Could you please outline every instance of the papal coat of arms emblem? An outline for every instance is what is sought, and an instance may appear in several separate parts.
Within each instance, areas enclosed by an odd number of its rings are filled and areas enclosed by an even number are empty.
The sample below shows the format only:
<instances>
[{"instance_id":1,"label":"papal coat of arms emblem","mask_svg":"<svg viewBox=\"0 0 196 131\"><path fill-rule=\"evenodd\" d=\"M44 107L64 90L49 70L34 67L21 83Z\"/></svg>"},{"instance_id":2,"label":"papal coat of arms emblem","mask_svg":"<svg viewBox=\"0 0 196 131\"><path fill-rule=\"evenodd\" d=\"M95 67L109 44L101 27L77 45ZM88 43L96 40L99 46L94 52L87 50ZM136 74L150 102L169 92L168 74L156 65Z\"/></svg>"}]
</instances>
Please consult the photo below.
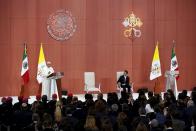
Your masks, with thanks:
<instances>
[{"instance_id":1,"label":"papal coat of arms emblem","mask_svg":"<svg viewBox=\"0 0 196 131\"><path fill-rule=\"evenodd\" d=\"M60 10L56 11L57 12L51 14L48 19L47 24L47 28L48 32L51 36L53 38L57 40L60 40L61 41L69 39L73 35L76 30L76 24L75 19L72 15L71 12L63 10Z\"/></svg>"}]
</instances>

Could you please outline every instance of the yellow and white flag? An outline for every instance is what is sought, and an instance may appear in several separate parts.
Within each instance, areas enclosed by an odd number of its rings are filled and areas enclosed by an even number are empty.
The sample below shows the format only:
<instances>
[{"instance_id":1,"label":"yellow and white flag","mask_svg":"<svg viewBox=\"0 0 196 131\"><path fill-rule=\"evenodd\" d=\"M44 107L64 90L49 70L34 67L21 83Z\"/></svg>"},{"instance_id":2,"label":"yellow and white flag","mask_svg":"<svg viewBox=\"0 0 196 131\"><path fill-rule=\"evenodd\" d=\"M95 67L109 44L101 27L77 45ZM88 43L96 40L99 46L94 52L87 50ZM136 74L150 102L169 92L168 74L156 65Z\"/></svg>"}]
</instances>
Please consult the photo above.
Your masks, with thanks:
<instances>
[{"instance_id":1,"label":"yellow and white flag","mask_svg":"<svg viewBox=\"0 0 196 131\"><path fill-rule=\"evenodd\" d=\"M161 67L159 55L158 45L158 41L157 43L154 54L152 64L150 75L150 80L152 80L162 75L161 71Z\"/></svg>"},{"instance_id":2,"label":"yellow and white flag","mask_svg":"<svg viewBox=\"0 0 196 131\"><path fill-rule=\"evenodd\" d=\"M42 82L44 78L44 76L43 76L45 68L47 68L47 67L44 54L42 44L41 45L39 55L38 65L37 76L37 80L39 84L42 83Z\"/></svg>"}]
</instances>

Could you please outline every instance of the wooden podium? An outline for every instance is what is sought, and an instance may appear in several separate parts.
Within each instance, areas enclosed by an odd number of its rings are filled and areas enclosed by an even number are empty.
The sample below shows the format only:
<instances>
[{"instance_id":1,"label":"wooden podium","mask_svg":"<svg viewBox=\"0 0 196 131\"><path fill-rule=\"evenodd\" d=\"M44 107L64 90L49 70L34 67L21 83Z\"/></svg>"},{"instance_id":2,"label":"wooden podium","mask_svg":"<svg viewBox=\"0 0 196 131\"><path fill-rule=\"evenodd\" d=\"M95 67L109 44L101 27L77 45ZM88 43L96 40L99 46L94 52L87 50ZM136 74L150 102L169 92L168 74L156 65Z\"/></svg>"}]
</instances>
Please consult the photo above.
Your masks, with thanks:
<instances>
[{"instance_id":1,"label":"wooden podium","mask_svg":"<svg viewBox=\"0 0 196 131\"><path fill-rule=\"evenodd\" d=\"M61 79L64 75L64 73L62 72L55 72L51 74L46 78L51 79L55 79L56 81L57 88L58 92L59 100L61 100L62 96L62 90Z\"/></svg>"}]
</instances>

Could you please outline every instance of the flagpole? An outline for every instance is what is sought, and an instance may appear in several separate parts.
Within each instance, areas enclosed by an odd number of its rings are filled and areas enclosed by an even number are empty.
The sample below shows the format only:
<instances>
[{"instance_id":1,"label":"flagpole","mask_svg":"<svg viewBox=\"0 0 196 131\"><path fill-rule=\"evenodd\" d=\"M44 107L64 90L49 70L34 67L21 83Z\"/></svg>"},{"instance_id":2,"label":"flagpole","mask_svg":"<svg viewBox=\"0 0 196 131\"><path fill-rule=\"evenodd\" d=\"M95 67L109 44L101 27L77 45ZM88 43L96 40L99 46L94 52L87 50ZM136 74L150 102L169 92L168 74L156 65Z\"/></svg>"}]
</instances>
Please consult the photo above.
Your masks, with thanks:
<instances>
[{"instance_id":1,"label":"flagpole","mask_svg":"<svg viewBox=\"0 0 196 131\"><path fill-rule=\"evenodd\" d=\"M154 89L154 93L155 93L157 84L158 78L156 78Z\"/></svg>"},{"instance_id":2,"label":"flagpole","mask_svg":"<svg viewBox=\"0 0 196 131\"><path fill-rule=\"evenodd\" d=\"M155 83L154 89L154 93L155 95L157 84L158 78L157 76Z\"/></svg>"},{"instance_id":3,"label":"flagpole","mask_svg":"<svg viewBox=\"0 0 196 131\"><path fill-rule=\"evenodd\" d=\"M176 45L176 43L174 39L173 41L172 44L173 42L173 47L172 47L173 49Z\"/></svg>"},{"instance_id":4,"label":"flagpole","mask_svg":"<svg viewBox=\"0 0 196 131\"><path fill-rule=\"evenodd\" d=\"M159 90L157 92L157 88L158 90L160 85L160 82L157 76L155 83L154 89L154 93L159 93Z\"/></svg>"},{"instance_id":5,"label":"flagpole","mask_svg":"<svg viewBox=\"0 0 196 131\"><path fill-rule=\"evenodd\" d=\"M158 78L156 78L156 79L153 91L155 94L156 82Z\"/></svg>"}]
</instances>

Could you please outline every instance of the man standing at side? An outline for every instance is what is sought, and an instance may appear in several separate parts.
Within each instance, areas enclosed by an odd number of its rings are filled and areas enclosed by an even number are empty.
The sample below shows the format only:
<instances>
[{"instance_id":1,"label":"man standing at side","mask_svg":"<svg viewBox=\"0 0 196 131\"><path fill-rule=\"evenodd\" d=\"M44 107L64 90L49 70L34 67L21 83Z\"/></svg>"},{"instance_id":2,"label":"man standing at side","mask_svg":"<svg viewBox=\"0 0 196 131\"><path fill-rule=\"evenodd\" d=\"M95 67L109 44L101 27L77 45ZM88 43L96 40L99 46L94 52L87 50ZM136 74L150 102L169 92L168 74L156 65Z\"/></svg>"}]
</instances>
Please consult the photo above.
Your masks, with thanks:
<instances>
[{"instance_id":1,"label":"man standing at side","mask_svg":"<svg viewBox=\"0 0 196 131\"><path fill-rule=\"evenodd\" d=\"M130 83L130 79L128 75L128 71L126 70L125 70L123 75L119 77L118 81L117 82L118 86L122 88L123 88L123 92L126 92L126 87L128 89L128 93L130 93L130 87L131 89Z\"/></svg>"}]
</instances>

